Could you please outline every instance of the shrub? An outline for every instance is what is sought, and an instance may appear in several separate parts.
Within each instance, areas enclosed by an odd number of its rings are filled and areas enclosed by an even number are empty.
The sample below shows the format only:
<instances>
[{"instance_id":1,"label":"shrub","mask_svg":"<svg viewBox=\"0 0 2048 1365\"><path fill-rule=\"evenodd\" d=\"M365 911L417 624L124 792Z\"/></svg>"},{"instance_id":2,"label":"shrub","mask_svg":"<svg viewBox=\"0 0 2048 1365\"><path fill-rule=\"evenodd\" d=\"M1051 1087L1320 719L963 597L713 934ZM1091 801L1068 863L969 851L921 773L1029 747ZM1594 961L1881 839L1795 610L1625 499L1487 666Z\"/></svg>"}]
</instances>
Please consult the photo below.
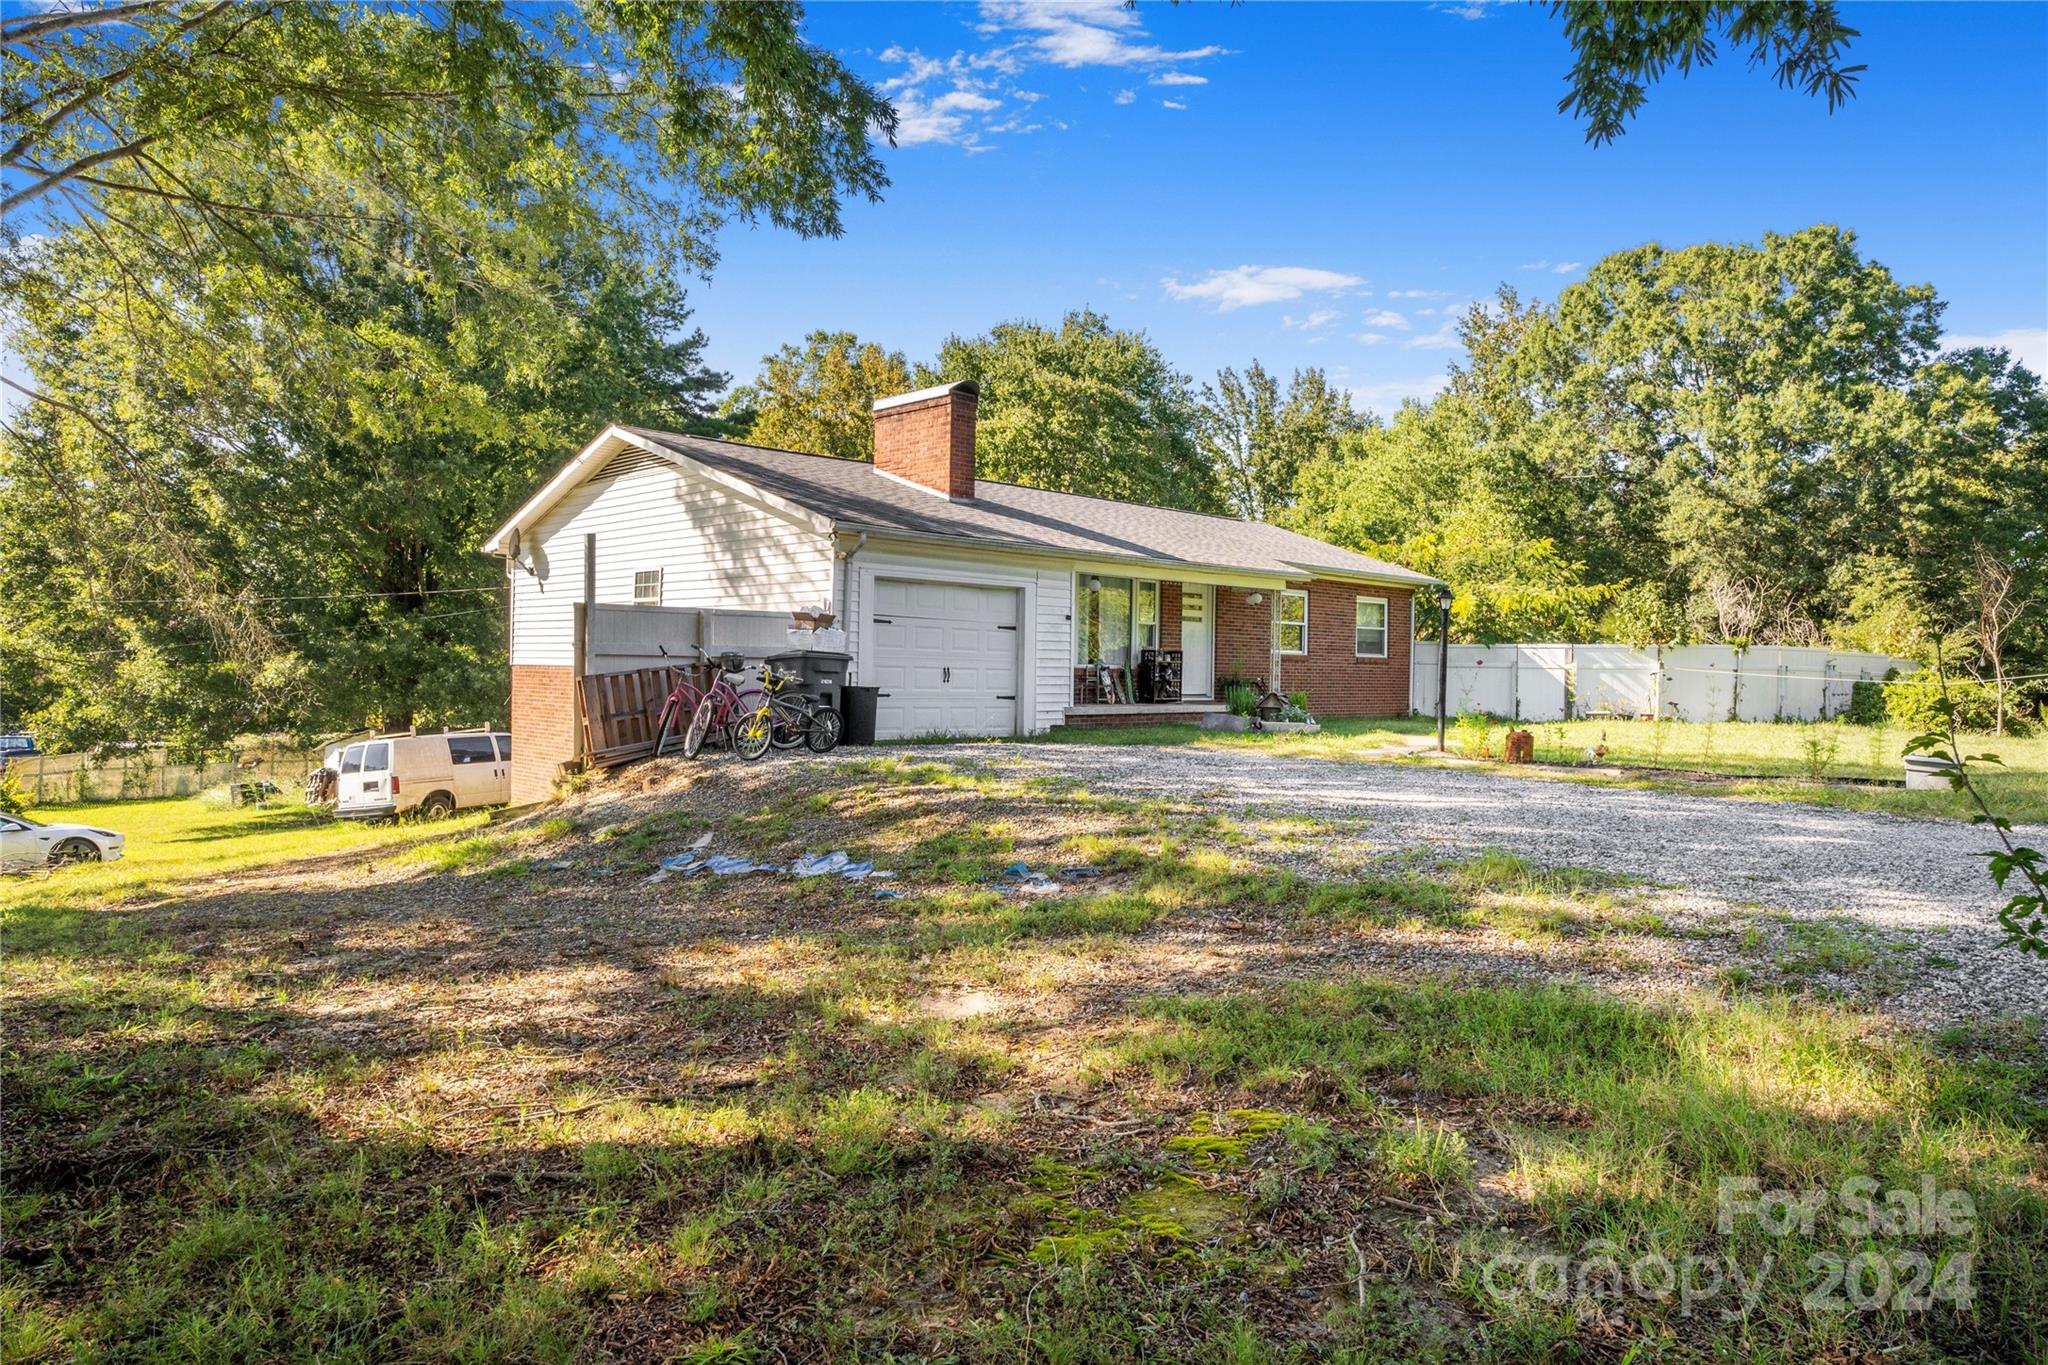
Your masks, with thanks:
<instances>
[{"instance_id":1,"label":"shrub","mask_svg":"<svg viewBox=\"0 0 2048 1365\"><path fill-rule=\"evenodd\" d=\"M15 776L4 768L0 768L0 814L17 815L26 814L28 802L26 793Z\"/></svg>"},{"instance_id":2,"label":"shrub","mask_svg":"<svg viewBox=\"0 0 2048 1365\"><path fill-rule=\"evenodd\" d=\"M1254 689L1241 683L1229 685L1225 690L1224 697L1229 713L1235 716L1248 717L1253 716L1256 712L1259 695Z\"/></svg>"},{"instance_id":3,"label":"shrub","mask_svg":"<svg viewBox=\"0 0 2048 1365\"><path fill-rule=\"evenodd\" d=\"M1455 733L1459 749L1468 757L1491 757L1491 723L1488 716L1480 712L1463 712L1458 715L1455 722Z\"/></svg>"},{"instance_id":4,"label":"shrub","mask_svg":"<svg viewBox=\"0 0 2048 1365\"><path fill-rule=\"evenodd\" d=\"M1942 708L1942 689L1938 678L1930 670L1901 680L1889 682L1884 686L1886 712L1891 719L1916 734L1942 729L1945 724ZM1983 732L1994 729L1996 717L1996 691L1990 684L1951 677L1947 692L1953 705L1956 725L1961 730Z\"/></svg>"},{"instance_id":5,"label":"shrub","mask_svg":"<svg viewBox=\"0 0 2048 1365\"><path fill-rule=\"evenodd\" d=\"M1840 736L1839 727L1832 723L1822 722L1807 727L1801 737L1802 760L1801 765L1805 776L1814 781L1823 780L1833 766L1838 755Z\"/></svg>"},{"instance_id":6,"label":"shrub","mask_svg":"<svg viewBox=\"0 0 2048 1365\"><path fill-rule=\"evenodd\" d=\"M1852 684L1850 704L1846 713L1846 719L1851 724L1862 726L1882 725L1889 719L1885 699L1886 687L1881 682L1860 679ZM1888 682L1897 679L1897 669L1890 669L1884 678Z\"/></svg>"}]
</instances>

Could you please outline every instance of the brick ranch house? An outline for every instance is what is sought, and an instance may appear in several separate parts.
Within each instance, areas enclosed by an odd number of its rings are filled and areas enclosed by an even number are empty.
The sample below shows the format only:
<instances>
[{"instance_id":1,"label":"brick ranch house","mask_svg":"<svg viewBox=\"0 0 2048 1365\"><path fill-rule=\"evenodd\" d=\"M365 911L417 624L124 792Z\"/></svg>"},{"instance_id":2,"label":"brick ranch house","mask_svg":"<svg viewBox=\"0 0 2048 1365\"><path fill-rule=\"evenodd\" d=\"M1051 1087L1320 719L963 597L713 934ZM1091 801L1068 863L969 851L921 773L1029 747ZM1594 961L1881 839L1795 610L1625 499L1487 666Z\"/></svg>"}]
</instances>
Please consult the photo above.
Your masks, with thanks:
<instances>
[{"instance_id":1,"label":"brick ranch house","mask_svg":"<svg viewBox=\"0 0 2048 1365\"><path fill-rule=\"evenodd\" d=\"M976 480L976 385L961 382L876 401L873 464L613 425L585 447L483 544L484 552L504 558L509 581L514 800L538 800L578 750L575 623L578 602L781 612L820 600L836 604L856 682L879 685L878 738L945 732L992 735L1040 732L1060 723L1116 723L1217 708L1218 678L1263 677L1282 691L1304 690L1321 717L1392 716L1408 710L1413 594L1434 579L1267 524ZM1144 648L1182 651L1183 702L1175 706L1103 705L1090 687L1104 665L1133 666Z\"/></svg>"}]
</instances>

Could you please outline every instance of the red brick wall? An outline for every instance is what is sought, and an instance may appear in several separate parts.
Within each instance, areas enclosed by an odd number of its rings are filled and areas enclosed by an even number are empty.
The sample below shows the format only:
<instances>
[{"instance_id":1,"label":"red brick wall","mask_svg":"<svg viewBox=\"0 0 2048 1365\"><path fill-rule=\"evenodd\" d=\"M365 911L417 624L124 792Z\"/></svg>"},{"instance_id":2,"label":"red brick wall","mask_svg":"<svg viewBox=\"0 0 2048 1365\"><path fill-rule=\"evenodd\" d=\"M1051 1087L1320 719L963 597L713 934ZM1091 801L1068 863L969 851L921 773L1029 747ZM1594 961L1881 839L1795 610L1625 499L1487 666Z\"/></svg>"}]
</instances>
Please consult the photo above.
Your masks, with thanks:
<instances>
[{"instance_id":1,"label":"red brick wall","mask_svg":"<svg viewBox=\"0 0 2048 1365\"><path fill-rule=\"evenodd\" d=\"M880 470L958 498L973 498L975 475L975 433L978 398L974 393L955 391L916 403L874 412L874 465Z\"/></svg>"},{"instance_id":2,"label":"red brick wall","mask_svg":"<svg viewBox=\"0 0 2048 1365\"><path fill-rule=\"evenodd\" d=\"M515 665L511 667L511 732L513 740L511 800L516 806L548 799L564 764L577 758L577 743L573 669L566 665Z\"/></svg>"},{"instance_id":3,"label":"red brick wall","mask_svg":"<svg viewBox=\"0 0 2048 1365\"><path fill-rule=\"evenodd\" d=\"M1270 671L1270 653L1272 594L1264 592L1261 604L1254 606L1249 603L1247 591L1239 588L1218 586L1212 589L1214 597L1215 676L1220 681L1229 678L1268 678Z\"/></svg>"},{"instance_id":4,"label":"red brick wall","mask_svg":"<svg viewBox=\"0 0 2048 1365\"><path fill-rule=\"evenodd\" d=\"M1290 583L1289 587L1308 589L1309 642L1307 655L1282 655L1280 692L1308 691L1310 710L1320 717L1374 717L1404 715L1409 709L1412 591L1405 589L1313 581ZM1388 605L1388 651L1385 659L1360 659L1355 654L1355 599L1360 596L1384 597Z\"/></svg>"},{"instance_id":5,"label":"red brick wall","mask_svg":"<svg viewBox=\"0 0 2048 1365\"><path fill-rule=\"evenodd\" d=\"M1182 601L1181 584L1177 581L1160 581L1159 590L1159 647L1163 650L1176 650L1181 648L1181 625Z\"/></svg>"}]
</instances>

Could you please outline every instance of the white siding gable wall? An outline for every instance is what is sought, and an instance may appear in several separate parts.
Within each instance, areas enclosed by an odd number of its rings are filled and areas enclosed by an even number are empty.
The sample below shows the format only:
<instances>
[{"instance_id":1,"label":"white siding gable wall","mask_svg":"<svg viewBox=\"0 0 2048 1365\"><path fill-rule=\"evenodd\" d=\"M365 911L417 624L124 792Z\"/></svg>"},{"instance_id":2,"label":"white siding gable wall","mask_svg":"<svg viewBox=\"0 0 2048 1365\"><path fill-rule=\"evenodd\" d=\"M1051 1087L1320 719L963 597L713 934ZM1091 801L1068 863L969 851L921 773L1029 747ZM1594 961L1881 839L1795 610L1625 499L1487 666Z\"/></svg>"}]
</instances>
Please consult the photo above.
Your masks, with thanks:
<instances>
[{"instance_id":1,"label":"white siding gable wall","mask_svg":"<svg viewBox=\"0 0 2048 1365\"><path fill-rule=\"evenodd\" d=\"M596 600L613 604L632 603L635 571L663 570L661 605L785 611L833 595L834 563L830 536L793 523L785 514L709 479L637 458L630 449L620 457L627 472L608 477L604 471L568 492L522 540L533 552L535 573L512 569L512 664L572 664L575 605L582 597L584 536L597 536Z\"/></svg>"}]
</instances>

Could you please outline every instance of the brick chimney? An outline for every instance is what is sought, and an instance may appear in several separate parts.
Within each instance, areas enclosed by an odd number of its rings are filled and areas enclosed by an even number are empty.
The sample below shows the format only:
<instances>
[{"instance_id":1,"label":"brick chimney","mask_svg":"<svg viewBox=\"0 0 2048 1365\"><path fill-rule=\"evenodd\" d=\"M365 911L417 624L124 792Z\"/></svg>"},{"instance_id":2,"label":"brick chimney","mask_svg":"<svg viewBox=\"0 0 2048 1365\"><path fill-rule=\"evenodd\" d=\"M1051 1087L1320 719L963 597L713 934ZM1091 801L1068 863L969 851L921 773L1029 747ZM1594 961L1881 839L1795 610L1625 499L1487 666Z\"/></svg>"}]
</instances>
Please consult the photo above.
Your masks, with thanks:
<instances>
[{"instance_id":1,"label":"brick chimney","mask_svg":"<svg viewBox=\"0 0 2048 1365\"><path fill-rule=\"evenodd\" d=\"M979 386L970 380L873 401L875 469L957 500L970 500L975 495L975 436Z\"/></svg>"}]
</instances>

